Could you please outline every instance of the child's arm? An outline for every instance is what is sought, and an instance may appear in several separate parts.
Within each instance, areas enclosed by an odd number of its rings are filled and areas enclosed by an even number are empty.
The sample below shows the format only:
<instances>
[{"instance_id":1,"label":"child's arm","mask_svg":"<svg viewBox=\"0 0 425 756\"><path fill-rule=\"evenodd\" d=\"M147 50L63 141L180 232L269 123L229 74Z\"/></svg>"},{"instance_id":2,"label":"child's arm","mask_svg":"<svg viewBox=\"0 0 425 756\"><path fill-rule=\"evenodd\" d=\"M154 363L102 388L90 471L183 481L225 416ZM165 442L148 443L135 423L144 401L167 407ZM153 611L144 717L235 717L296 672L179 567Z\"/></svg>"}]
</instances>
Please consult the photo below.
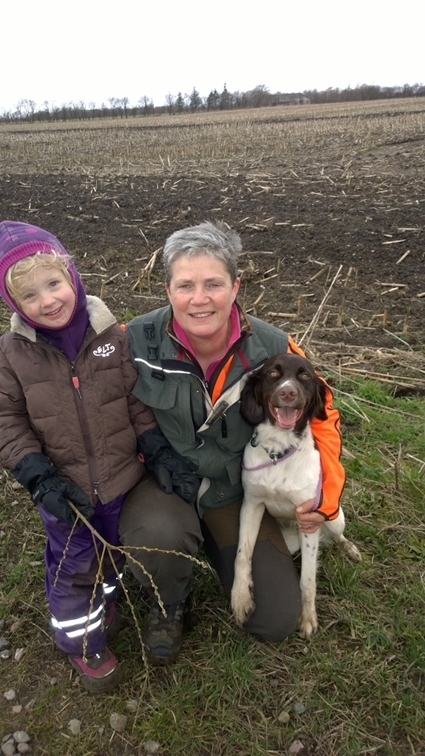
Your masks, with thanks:
<instances>
[{"instance_id":1,"label":"child's arm","mask_svg":"<svg viewBox=\"0 0 425 756\"><path fill-rule=\"evenodd\" d=\"M24 456L12 472L17 480L29 491L33 503L37 505L41 504L44 508L60 520L72 527L76 519L76 515L67 502L71 501L86 518L90 519L95 512L86 494L73 480L61 477L57 469L51 464L49 459L43 453L31 453ZM76 525L82 524L80 517Z\"/></svg>"},{"instance_id":2,"label":"child's arm","mask_svg":"<svg viewBox=\"0 0 425 756\"><path fill-rule=\"evenodd\" d=\"M4 353L0 349L0 460L5 467L13 469L26 454L33 453L40 453L42 450L39 442L29 423L25 398L21 385Z\"/></svg>"},{"instance_id":3,"label":"child's arm","mask_svg":"<svg viewBox=\"0 0 425 756\"><path fill-rule=\"evenodd\" d=\"M157 426L157 423L151 408L138 399L132 392L137 379L137 372L131 361L127 338L122 330L121 347L121 362L123 379L127 397L127 403L130 420L137 436L138 436Z\"/></svg>"},{"instance_id":4,"label":"child's arm","mask_svg":"<svg viewBox=\"0 0 425 756\"><path fill-rule=\"evenodd\" d=\"M5 355L0 349L0 458L5 467L9 468L17 480L29 491L32 500L36 505L40 504L57 518L71 526L76 518L74 511L68 506L68 499L89 519L94 512L87 496L74 481L60 476L57 470L43 453L39 442L29 423L25 398L22 387Z\"/></svg>"}]
</instances>

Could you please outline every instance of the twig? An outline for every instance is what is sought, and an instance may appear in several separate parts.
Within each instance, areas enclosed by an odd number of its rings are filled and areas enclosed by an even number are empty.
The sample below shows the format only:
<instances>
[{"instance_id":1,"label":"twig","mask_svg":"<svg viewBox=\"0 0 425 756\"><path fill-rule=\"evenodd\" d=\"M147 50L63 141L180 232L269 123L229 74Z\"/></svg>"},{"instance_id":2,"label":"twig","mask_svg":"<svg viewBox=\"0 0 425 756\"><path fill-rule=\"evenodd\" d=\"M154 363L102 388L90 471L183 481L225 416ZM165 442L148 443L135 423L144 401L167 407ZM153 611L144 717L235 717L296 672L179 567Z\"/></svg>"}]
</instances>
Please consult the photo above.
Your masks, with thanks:
<instances>
[{"instance_id":1,"label":"twig","mask_svg":"<svg viewBox=\"0 0 425 756\"><path fill-rule=\"evenodd\" d=\"M398 493L400 489L399 482L399 478L400 470L402 455L402 448L400 444L398 453L397 458L394 464L395 484L395 489Z\"/></svg>"},{"instance_id":2,"label":"twig","mask_svg":"<svg viewBox=\"0 0 425 756\"><path fill-rule=\"evenodd\" d=\"M326 272L327 269L326 268L322 268L318 271L311 277L306 281L306 285L314 281L315 280L325 272Z\"/></svg>"},{"instance_id":3,"label":"twig","mask_svg":"<svg viewBox=\"0 0 425 756\"><path fill-rule=\"evenodd\" d=\"M342 399L341 400L341 405L343 405L356 415L365 421L370 423L370 420L366 414L359 408L358 410L353 407L353 405Z\"/></svg>"},{"instance_id":4,"label":"twig","mask_svg":"<svg viewBox=\"0 0 425 756\"><path fill-rule=\"evenodd\" d=\"M413 389L417 386L422 386L423 380L410 378L410 382L406 382L404 379L394 375L383 374L372 370L350 367L346 365L340 365L339 369L339 373L350 374L369 377L372 380L393 385L396 383L400 388Z\"/></svg>"},{"instance_id":5,"label":"twig","mask_svg":"<svg viewBox=\"0 0 425 756\"><path fill-rule=\"evenodd\" d=\"M399 341L406 347L411 351L413 351L413 349L411 345L400 337L383 327L383 331L394 338Z\"/></svg>"},{"instance_id":6,"label":"twig","mask_svg":"<svg viewBox=\"0 0 425 756\"><path fill-rule=\"evenodd\" d=\"M132 548L149 552L156 552L184 557L205 569L209 568L207 564L191 555L176 551L142 546L126 547L109 544L69 499L68 504L77 517L71 530L55 575L55 585L57 581L68 550L71 539L79 519L88 527L92 534L93 542L98 561L98 568L92 592L83 641L83 658L86 659L88 633L87 629L89 624L98 585L103 582L103 563L107 553L114 569L125 597L126 601L130 608L131 614L135 624L142 651L143 662L147 668L146 654L141 632L129 594L120 574L113 556L113 550L125 556L127 560L137 565L148 579L163 614L167 617L167 613L158 589L152 576L140 562L129 553ZM99 544L104 547L99 552Z\"/></svg>"},{"instance_id":7,"label":"twig","mask_svg":"<svg viewBox=\"0 0 425 756\"><path fill-rule=\"evenodd\" d=\"M252 306L253 307L254 307L260 303L260 302L263 298L265 294L265 289L266 288L262 287L263 289L259 296L257 298L254 302Z\"/></svg>"},{"instance_id":8,"label":"twig","mask_svg":"<svg viewBox=\"0 0 425 756\"><path fill-rule=\"evenodd\" d=\"M309 338L306 342L307 347L311 339L315 327L333 286L340 274L340 272L343 266L340 265L327 291L309 325L303 335L298 341L298 344L301 345L306 338L307 334L311 331Z\"/></svg>"},{"instance_id":9,"label":"twig","mask_svg":"<svg viewBox=\"0 0 425 756\"><path fill-rule=\"evenodd\" d=\"M161 247L154 251L144 268L141 269L137 280L133 287L134 292L138 287L141 294L142 281L146 274L147 279L148 289L150 295L152 293L151 288L151 276L156 260L158 254L161 249Z\"/></svg>"},{"instance_id":10,"label":"twig","mask_svg":"<svg viewBox=\"0 0 425 756\"><path fill-rule=\"evenodd\" d=\"M412 417L418 419L420 416L400 409L386 406L366 399L355 394L355 400L362 403L378 409L383 412L386 412L394 414L399 414L408 417ZM340 394L340 395L348 397L352 399L354 396L336 387L331 388L335 394Z\"/></svg>"},{"instance_id":11,"label":"twig","mask_svg":"<svg viewBox=\"0 0 425 756\"><path fill-rule=\"evenodd\" d=\"M400 264L410 253L410 250L408 250L396 261L396 265Z\"/></svg>"}]
</instances>

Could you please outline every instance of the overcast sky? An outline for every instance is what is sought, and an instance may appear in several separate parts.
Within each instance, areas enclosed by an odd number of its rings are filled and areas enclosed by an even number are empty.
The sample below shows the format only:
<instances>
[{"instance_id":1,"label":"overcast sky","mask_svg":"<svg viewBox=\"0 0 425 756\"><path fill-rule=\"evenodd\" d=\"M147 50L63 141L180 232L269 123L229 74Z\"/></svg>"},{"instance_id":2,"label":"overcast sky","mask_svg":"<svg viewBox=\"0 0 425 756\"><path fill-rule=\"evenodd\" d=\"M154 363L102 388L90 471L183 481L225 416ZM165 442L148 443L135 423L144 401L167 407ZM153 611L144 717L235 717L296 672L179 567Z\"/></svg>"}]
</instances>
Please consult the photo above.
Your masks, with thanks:
<instances>
[{"instance_id":1,"label":"overcast sky","mask_svg":"<svg viewBox=\"0 0 425 756\"><path fill-rule=\"evenodd\" d=\"M229 91L247 91L262 83L272 92L295 92L311 89L355 87L363 83L390 86L425 82L425 55L424 48L425 0L404 0L400 4L383 0L262 0L257 4L248 0L121 0L115 2L104 0L4 0L1 14L2 36L1 47L0 110L14 109L21 99L57 106L70 102L101 105L112 97L128 97L131 105L135 105L143 95L153 99L155 105L163 105L167 94L190 93L194 86L203 97L214 89L221 91L225 82Z\"/></svg>"}]
</instances>

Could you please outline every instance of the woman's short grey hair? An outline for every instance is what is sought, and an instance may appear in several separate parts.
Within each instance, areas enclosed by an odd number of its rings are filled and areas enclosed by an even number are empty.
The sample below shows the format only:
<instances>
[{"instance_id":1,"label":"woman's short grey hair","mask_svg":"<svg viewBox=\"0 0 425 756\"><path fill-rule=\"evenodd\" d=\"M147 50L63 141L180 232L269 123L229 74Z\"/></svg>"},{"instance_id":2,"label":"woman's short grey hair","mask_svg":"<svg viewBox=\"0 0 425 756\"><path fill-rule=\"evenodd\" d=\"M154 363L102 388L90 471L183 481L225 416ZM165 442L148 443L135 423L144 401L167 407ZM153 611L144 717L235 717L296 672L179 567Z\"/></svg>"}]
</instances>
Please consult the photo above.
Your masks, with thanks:
<instances>
[{"instance_id":1,"label":"woman's short grey hair","mask_svg":"<svg viewBox=\"0 0 425 756\"><path fill-rule=\"evenodd\" d=\"M242 249L242 245L240 237L235 231L227 228L222 221L214 222L205 221L201 224L176 231L166 239L163 251L163 261L165 272L165 281L168 286L171 282L173 262L182 256L193 257L201 254L205 254L212 258L221 260L234 283L238 275L238 255Z\"/></svg>"}]
</instances>

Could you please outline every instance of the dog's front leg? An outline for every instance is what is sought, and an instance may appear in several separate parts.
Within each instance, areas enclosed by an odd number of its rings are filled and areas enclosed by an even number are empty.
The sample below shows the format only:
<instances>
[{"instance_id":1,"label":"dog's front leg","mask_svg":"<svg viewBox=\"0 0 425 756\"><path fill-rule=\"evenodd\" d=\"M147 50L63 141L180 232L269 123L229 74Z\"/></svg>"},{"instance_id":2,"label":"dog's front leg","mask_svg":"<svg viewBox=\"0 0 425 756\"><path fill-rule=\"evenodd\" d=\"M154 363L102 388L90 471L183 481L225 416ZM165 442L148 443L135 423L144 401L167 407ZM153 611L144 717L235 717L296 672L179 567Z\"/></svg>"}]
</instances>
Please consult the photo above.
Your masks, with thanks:
<instances>
[{"instance_id":1,"label":"dog's front leg","mask_svg":"<svg viewBox=\"0 0 425 756\"><path fill-rule=\"evenodd\" d=\"M302 597L302 610L300 622L300 633L301 637L308 639L317 631L318 625L315 605L316 589L316 579L317 563L319 544L319 529L314 533L300 533L301 547L301 574L300 585Z\"/></svg>"},{"instance_id":2,"label":"dog's front leg","mask_svg":"<svg viewBox=\"0 0 425 756\"><path fill-rule=\"evenodd\" d=\"M264 502L244 499L240 514L240 522L239 539L235 565L234 581L231 593L231 606L236 623L241 626L246 622L256 607L253 596L252 565L252 557L265 508Z\"/></svg>"}]
</instances>

